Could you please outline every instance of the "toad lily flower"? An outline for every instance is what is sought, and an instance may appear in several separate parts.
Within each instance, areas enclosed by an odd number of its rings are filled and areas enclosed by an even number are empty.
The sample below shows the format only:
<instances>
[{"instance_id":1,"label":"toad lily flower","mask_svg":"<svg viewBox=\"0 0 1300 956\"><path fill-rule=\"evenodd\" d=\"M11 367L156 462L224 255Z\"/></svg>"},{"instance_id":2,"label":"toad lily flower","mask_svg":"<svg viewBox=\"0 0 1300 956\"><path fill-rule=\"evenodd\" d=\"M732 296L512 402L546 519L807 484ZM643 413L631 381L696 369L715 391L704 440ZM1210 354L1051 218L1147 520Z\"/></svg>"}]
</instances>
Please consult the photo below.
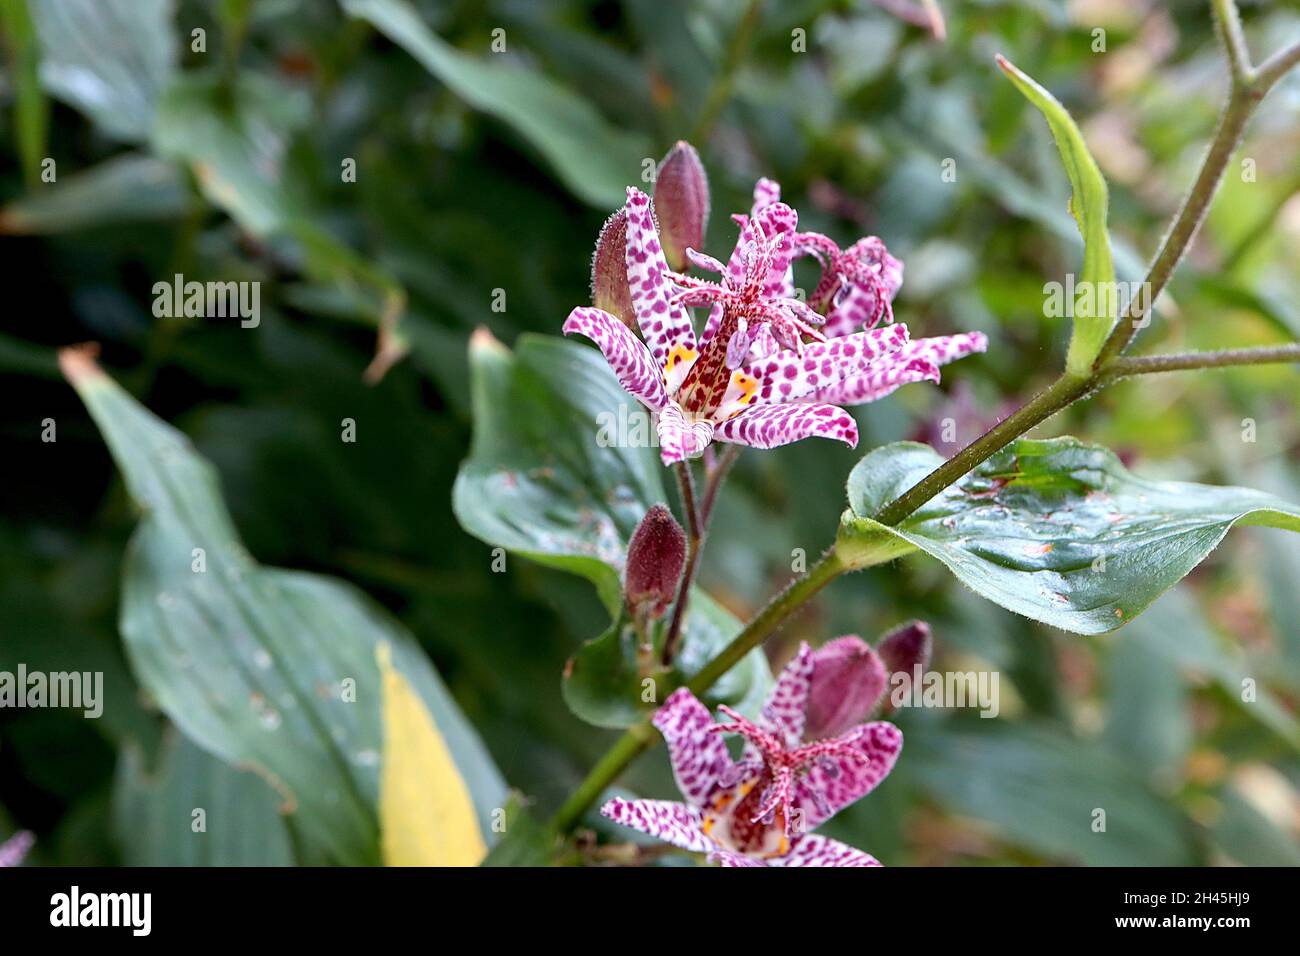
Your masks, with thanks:
<instances>
[{"instance_id":1,"label":"toad lily flower","mask_svg":"<svg viewBox=\"0 0 1300 956\"><path fill-rule=\"evenodd\" d=\"M626 204L604 231L594 259L593 292L599 307L579 307L569 314L562 331L589 337L601 350L623 387L655 415L662 460L669 465L698 455L714 440L767 449L808 437L827 437L857 446L857 423L840 405L874 401L908 382L939 379L938 365L986 347L981 334L912 341L904 324L876 328L901 280L901 263L889 256L879 240L864 240L842 252L827 237L799 232L797 212L781 201L777 183L760 179L750 215L733 217L740 227L739 239L727 265L688 247L685 257L700 269L720 274L720 282L669 271L648 195L629 187ZM821 296L836 321L832 330L823 330L824 315L795 295L790 262L800 255L816 256L825 267ZM688 308L710 306L711 312L698 341ZM640 338L630 329L625 307L629 300Z\"/></svg>"},{"instance_id":2,"label":"toad lily flower","mask_svg":"<svg viewBox=\"0 0 1300 956\"><path fill-rule=\"evenodd\" d=\"M612 799L600 809L604 816L687 850L703 853L722 866L879 866L874 856L809 831L868 793L891 771L903 744L900 730L885 721L861 724L833 738L805 742L806 711L816 661L806 643L781 674L756 724L723 706L730 722L715 724L707 708L685 688L675 691L655 714L654 723L665 738L677 783L687 802ZM740 762L732 760L721 735L731 733L743 736L746 744Z\"/></svg>"}]
</instances>

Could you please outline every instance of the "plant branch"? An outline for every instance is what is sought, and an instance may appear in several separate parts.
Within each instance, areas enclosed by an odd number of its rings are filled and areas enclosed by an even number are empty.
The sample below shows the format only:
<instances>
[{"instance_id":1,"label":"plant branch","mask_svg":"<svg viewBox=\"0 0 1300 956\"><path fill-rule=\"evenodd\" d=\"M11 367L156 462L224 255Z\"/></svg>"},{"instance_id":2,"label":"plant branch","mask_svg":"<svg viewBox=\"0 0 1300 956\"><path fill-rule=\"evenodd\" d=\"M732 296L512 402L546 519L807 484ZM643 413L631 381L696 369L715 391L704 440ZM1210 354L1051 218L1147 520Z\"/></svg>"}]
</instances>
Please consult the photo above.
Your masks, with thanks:
<instances>
[{"instance_id":1,"label":"plant branch","mask_svg":"<svg viewBox=\"0 0 1300 956\"><path fill-rule=\"evenodd\" d=\"M718 74L705 100L689 138L693 142L703 145L703 141L708 137L732 94L737 73L752 44L758 24L762 0L749 0L724 55Z\"/></svg>"},{"instance_id":2,"label":"plant branch","mask_svg":"<svg viewBox=\"0 0 1300 956\"><path fill-rule=\"evenodd\" d=\"M796 578L782 591L711 661L687 683L686 687L699 697L750 651L761 644L790 614L847 569L831 548L801 576ZM644 719L628 729L592 769L586 778L557 812L550 825L554 833L566 833L578 824L586 811L614 781L634 758L657 742L660 737L649 719Z\"/></svg>"},{"instance_id":3,"label":"plant branch","mask_svg":"<svg viewBox=\"0 0 1300 956\"><path fill-rule=\"evenodd\" d=\"M1264 364L1291 363L1300 363L1300 342L1283 345L1201 352L1196 352L1121 358L1114 361L1103 371L1102 376L1106 382L1137 375L1196 369L1205 369Z\"/></svg>"},{"instance_id":4,"label":"plant branch","mask_svg":"<svg viewBox=\"0 0 1300 956\"><path fill-rule=\"evenodd\" d=\"M675 466L682 506L687 520L687 555L671 619L662 648L662 661L665 666L671 664L680 642L681 630L705 533L700 508L697 503L693 475L688 461L680 461Z\"/></svg>"},{"instance_id":5,"label":"plant branch","mask_svg":"<svg viewBox=\"0 0 1300 956\"><path fill-rule=\"evenodd\" d=\"M1148 322L1147 317L1202 224L1228 165L1241 140L1244 129L1259 103L1275 83L1300 60L1300 43L1279 52L1258 69L1251 66L1234 0L1212 0L1219 29L1232 70L1230 95L1198 174L1148 271L1144 284L1144 294L1134 298L1104 344L1093 366L1097 370L1122 354Z\"/></svg>"}]
</instances>

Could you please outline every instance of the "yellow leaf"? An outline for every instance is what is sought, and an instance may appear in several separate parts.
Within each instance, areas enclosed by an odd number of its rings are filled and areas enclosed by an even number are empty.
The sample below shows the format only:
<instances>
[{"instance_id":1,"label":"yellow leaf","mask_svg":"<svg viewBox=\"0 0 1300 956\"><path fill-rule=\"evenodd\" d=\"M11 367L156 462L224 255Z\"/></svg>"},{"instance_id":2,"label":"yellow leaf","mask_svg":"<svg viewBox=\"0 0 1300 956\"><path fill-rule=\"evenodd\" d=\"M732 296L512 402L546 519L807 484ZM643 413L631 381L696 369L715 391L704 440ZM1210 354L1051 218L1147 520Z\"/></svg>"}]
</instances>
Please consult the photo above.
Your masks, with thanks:
<instances>
[{"instance_id":1,"label":"yellow leaf","mask_svg":"<svg viewBox=\"0 0 1300 956\"><path fill-rule=\"evenodd\" d=\"M392 663L390 645L381 642L375 652L381 675L384 743L381 769L379 812L383 861L388 866L476 866L487 853L470 795L444 741L422 700Z\"/></svg>"}]
</instances>

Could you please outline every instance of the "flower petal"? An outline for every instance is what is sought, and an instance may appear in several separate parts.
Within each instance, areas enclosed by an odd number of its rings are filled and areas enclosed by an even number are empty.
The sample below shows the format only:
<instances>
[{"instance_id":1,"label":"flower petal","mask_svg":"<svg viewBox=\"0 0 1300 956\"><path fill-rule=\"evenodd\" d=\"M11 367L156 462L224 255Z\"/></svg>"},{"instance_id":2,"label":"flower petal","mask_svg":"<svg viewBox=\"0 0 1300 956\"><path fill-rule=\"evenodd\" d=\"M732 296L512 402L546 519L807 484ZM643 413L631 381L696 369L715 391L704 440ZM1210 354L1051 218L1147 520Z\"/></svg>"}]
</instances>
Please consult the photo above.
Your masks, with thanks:
<instances>
[{"instance_id":1,"label":"flower petal","mask_svg":"<svg viewBox=\"0 0 1300 956\"><path fill-rule=\"evenodd\" d=\"M769 729L784 737L787 747L793 749L800 746L804 733L806 709L814 666L813 652L806 642L802 642L796 655L783 669L762 709L761 716Z\"/></svg>"},{"instance_id":2,"label":"flower petal","mask_svg":"<svg viewBox=\"0 0 1300 956\"><path fill-rule=\"evenodd\" d=\"M711 421L688 421L678 404L669 400L659 413L656 425L660 444L661 457L666 466L700 455L713 439L715 428Z\"/></svg>"},{"instance_id":3,"label":"flower petal","mask_svg":"<svg viewBox=\"0 0 1300 956\"><path fill-rule=\"evenodd\" d=\"M655 226L649 196L630 186L627 191L626 259L633 306L645 342L659 367L666 366L669 356L677 347L694 352L696 343L691 321L683 308L670 302L674 289L666 275L668 268Z\"/></svg>"},{"instance_id":4,"label":"flower petal","mask_svg":"<svg viewBox=\"0 0 1300 956\"><path fill-rule=\"evenodd\" d=\"M708 859L722 867L765 867L769 863L725 849L717 849L710 853Z\"/></svg>"},{"instance_id":5,"label":"flower petal","mask_svg":"<svg viewBox=\"0 0 1300 956\"><path fill-rule=\"evenodd\" d=\"M720 777L733 769L734 765L722 736L712 731L714 721L707 707L684 687L672 693L655 714L652 722L665 739L678 788L689 803L695 806L701 806L718 786Z\"/></svg>"},{"instance_id":6,"label":"flower petal","mask_svg":"<svg viewBox=\"0 0 1300 956\"><path fill-rule=\"evenodd\" d=\"M817 389L803 396L799 401L828 403L845 406L869 403L885 397L904 385L926 380L938 382L940 378L938 367L923 359L914 359L903 362L894 361L892 355L889 362L876 365L828 386Z\"/></svg>"},{"instance_id":7,"label":"flower petal","mask_svg":"<svg viewBox=\"0 0 1300 956\"><path fill-rule=\"evenodd\" d=\"M891 723L877 721L860 726L835 739L840 740L851 739L853 746L864 756L864 760L845 755L832 755L813 763L795 785L795 803L803 815L802 826L805 833L814 829L827 819L873 790L891 771L901 750L903 739L901 731Z\"/></svg>"},{"instance_id":8,"label":"flower petal","mask_svg":"<svg viewBox=\"0 0 1300 956\"><path fill-rule=\"evenodd\" d=\"M713 432L716 439L763 449L778 447L807 437L821 437L839 440L854 448L858 440L857 425L851 415L836 406L823 404L776 404L751 407L717 426Z\"/></svg>"},{"instance_id":9,"label":"flower petal","mask_svg":"<svg viewBox=\"0 0 1300 956\"><path fill-rule=\"evenodd\" d=\"M617 823L637 830L689 851L705 853L717 851L717 845L703 832L701 815L695 807L673 801L651 800L628 800L613 797L601 807L601 814Z\"/></svg>"},{"instance_id":10,"label":"flower petal","mask_svg":"<svg viewBox=\"0 0 1300 956\"><path fill-rule=\"evenodd\" d=\"M905 325L898 324L852 334L804 346L802 355L793 350L780 351L741 367L740 372L758 383L758 403L792 401L828 389L868 368L871 363L883 356L895 354L907 345L909 332Z\"/></svg>"},{"instance_id":11,"label":"flower petal","mask_svg":"<svg viewBox=\"0 0 1300 956\"><path fill-rule=\"evenodd\" d=\"M782 867L881 867L880 863L873 856L841 842L817 834L805 834L794 839L790 850L786 855L769 859L768 865Z\"/></svg>"},{"instance_id":12,"label":"flower petal","mask_svg":"<svg viewBox=\"0 0 1300 956\"><path fill-rule=\"evenodd\" d=\"M900 353L900 358L924 358L935 365L943 365L971 354L985 352L989 341L983 332L972 332L947 336L931 337L912 340Z\"/></svg>"},{"instance_id":13,"label":"flower petal","mask_svg":"<svg viewBox=\"0 0 1300 956\"><path fill-rule=\"evenodd\" d=\"M668 400L660 367L652 358L645 345L620 321L608 313L593 307L580 307L572 310L562 327L565 334L579 333L589 338L599 347L624 389L654 411L662 409Z\"/></svg>"}]
</instances>

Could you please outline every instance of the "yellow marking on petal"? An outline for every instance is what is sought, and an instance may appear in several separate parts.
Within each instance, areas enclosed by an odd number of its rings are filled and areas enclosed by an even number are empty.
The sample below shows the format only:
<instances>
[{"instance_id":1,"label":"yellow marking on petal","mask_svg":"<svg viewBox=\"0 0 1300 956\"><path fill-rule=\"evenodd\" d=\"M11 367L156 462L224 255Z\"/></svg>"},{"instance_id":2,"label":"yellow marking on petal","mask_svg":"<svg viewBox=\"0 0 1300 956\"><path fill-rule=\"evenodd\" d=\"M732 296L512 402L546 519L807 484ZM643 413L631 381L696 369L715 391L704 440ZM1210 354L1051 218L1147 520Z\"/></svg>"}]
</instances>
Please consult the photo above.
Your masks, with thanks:
<instances>
[{"instance_id":1,"label":"yellow marking on petal","mask_svg":"<svg viewBox=\"0 0 1300 956\"><path fill-rule=\"evenodd\" d=\"M758 379L737 370L732 372L727 389L717 411L716 420L721 421L732 418L746 407L754 403L758 396Z\"/></svg>"},{"instance_id":2,"label":"yellow marking on petal","mask_svg":"<svg viewBox=\"0 0 1300 956\"><path fill-rule=\"evenodd\" d=\"M670 394L675 393L698 357L700 353L695 349L683 344L677 344L670 352L665 362L664 371L664 380L666 389Z\"/></svg>"}]
</instances>

